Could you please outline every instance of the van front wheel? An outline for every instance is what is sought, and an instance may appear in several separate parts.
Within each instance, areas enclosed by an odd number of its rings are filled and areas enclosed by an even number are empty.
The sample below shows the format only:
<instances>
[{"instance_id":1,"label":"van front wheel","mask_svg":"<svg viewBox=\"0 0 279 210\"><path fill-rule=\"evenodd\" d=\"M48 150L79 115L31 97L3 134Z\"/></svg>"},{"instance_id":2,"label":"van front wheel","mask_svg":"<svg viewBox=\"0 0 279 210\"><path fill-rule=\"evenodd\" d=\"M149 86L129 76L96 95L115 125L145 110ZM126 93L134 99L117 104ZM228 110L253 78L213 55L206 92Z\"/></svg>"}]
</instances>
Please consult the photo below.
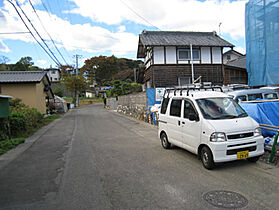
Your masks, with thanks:
<instances>
[{"instance_id":1,"label":"van front wheel","mask_svg":"<svg viewBox=\"0 0 279 210\"><path fill-rule=\"evenodd\" d=\"M203 165L205 168L211 170L209 169L213 169L215 165L213 160L213 156L211 151L208 147L204 146L201 151L201 158Z\"/></svg>"},{"instance_id":2,"label":"van front wheel","mask_svg":"<svg viewBox=\"0 0 279 210\"><path fill-rule=\"evenodd\" d=\"M161 141L161 143L164 149L170 149L171 144L168 142L168 139L166 134L164 133L162 133L160 137Z\"/></svg>"}]
</instances>

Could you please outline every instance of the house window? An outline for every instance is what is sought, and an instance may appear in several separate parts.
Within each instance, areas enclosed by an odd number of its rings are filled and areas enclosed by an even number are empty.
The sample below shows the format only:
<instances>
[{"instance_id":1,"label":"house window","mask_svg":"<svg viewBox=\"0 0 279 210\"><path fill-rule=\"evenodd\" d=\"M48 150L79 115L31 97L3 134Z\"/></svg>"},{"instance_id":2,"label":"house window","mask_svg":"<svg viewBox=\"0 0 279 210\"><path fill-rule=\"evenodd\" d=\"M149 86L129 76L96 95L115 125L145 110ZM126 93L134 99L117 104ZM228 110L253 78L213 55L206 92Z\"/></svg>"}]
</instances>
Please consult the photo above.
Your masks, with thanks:
<instances>
[{"instance_id":1,"label":"house window","mask_svg":"<svg viewBox=\"0 0 279 210\"><path fill-rule=\"evenodd\" d=\"M57 72L53 70L52 72L51 70L52 74L55 74Z\"/></svg>"},{"instance_id":2,"label":"house window","mask_svg":"<svg viewBox=\"0 0 279 210\"><path fill-rule=\"evenodd\" d=\"M190 49L178 49L178 60L191 60L191 53ZM193 60L200 60L200 50L198 49L192 49Z\"/></svg>"},{"instance_id":3,"label":"house window","mask_svg":"<svg viewBox=\"0 0 279 210\"><path fill-rule=\"evenodd\" d=\"M186 49L178 49L178 60L190 60L190 51Z\"/></svg>"},{"instance_id":4,"label":"house window","mask_svg":"<svg viewBox=\"0 0 279 210\"><path fill-rule=\"evenodd\" d=\"M231 55L227 55L227 61L231 60Z\"/></svg>"}]
</instances>

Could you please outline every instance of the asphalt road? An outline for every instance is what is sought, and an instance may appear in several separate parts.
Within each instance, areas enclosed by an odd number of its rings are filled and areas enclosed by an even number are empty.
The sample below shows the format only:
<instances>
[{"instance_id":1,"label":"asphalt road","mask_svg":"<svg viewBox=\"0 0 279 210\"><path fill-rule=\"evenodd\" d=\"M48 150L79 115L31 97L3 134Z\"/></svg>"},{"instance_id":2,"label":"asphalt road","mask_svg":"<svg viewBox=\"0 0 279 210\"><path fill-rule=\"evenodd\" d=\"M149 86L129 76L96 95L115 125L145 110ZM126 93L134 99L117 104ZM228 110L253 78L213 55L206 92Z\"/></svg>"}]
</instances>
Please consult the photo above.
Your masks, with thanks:
<instances>
[{"instance_id":1,"label":"asphalt road","mask_svg":"<svg viewBox=\"0 0 279 210\"><path fill-rule=\"evenodd\" d=\"M154 209L221 209L206 201L205 196L212 191L228 191L232 193L213 195L209 196L213 202L218 201L219 205L232 202L245 205L242 209L279 209L279 181L278 177L279 169L260 162L254 164L244 160L220 165L214 170L209 171L204 168L196 156L184 150L175 147L170 150L163 149L157 136L157 128L104 109L101 105L93 105L73 110L40 131L17 149L0 158L0 209ZM233 197L235 192L245 197L244 201L237 197Z\"/></svg>"}]
</instances>

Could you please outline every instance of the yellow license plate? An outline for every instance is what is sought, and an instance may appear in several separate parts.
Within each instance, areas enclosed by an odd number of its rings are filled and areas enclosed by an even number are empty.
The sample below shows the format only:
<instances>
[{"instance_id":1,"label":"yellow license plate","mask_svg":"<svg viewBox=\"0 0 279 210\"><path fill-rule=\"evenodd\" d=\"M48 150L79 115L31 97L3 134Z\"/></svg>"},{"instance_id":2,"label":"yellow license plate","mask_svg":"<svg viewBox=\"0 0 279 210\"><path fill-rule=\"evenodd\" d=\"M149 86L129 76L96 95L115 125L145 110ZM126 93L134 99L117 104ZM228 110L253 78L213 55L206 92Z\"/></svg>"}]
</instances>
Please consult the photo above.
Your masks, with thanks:
<instances>
[{"instance_id":1,"label":"yellow license plate","mask_svg":"<svg viewBox=\"0 0 279 210\"><path fill-rule=\"evenodd\" d=\"M245 159L249 157L249 151L247 150L245 151L243 151L237 152L237 158L238 160L243 159Z\"/></svg>"}]
</instances>

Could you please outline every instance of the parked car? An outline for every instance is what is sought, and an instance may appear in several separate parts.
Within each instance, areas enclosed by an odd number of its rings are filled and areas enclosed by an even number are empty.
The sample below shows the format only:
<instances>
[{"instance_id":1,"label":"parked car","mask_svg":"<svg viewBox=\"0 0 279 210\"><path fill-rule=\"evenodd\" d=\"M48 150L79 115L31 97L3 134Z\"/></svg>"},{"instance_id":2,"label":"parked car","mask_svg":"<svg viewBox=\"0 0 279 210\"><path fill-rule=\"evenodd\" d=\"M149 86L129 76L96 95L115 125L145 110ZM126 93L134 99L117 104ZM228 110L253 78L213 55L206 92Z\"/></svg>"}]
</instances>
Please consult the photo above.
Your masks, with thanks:
<instances>
[{"instance_id":1,"label":"parked car","mask_svg":"<svg viewBox=\"0 0 279 210\"><path fill-rule=\"evenodd\" d=\"M159 129L158 134L164 149L169 149L172 144L185 149L199 156L205 168L210 169L214 168L215 163L231 161L243 159L247 159L252 162L256 162L264 152L264 141L259 125L255 120L248 116L246 112L230 97L224 93L216 91L209 91L205 89L191 90L179 90L167 89L164 97L162 101L159 117Z\"/></svg>"},{"instance_id":2,"label":"parked car","mask_svg":"<svg viewBox=\"0 0 279 210\"><path fill-rule=\"evenodd\" d=\"M253 101L259 99L279 99L279 93L272 89L265 89L259 88L261 89L248 89L228 92L226 93L238 102L245 101Z\"/></svg>"}]
</instances>

